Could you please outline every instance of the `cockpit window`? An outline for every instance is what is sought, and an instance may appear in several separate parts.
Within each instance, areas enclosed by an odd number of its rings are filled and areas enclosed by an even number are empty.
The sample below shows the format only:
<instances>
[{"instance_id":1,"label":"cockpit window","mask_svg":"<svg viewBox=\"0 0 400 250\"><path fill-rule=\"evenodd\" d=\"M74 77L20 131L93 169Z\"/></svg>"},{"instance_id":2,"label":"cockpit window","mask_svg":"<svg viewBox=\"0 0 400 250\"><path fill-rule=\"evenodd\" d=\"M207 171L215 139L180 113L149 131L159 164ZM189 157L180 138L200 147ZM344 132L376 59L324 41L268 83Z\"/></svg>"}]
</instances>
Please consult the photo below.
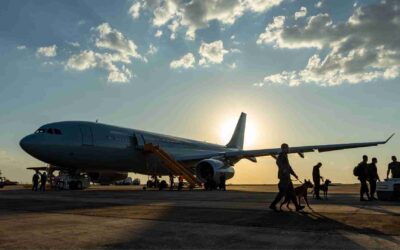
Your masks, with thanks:
<instances>
[{"instance_id":1,"label":"cockpit window","mask_svg":"<svg viewBox=\"0 0 400 250\"><path fill-rule=\"evenodd\" d=\"M60 129L50 128L40 128L34 132L36 133L34 134L43 133L54 134L58 135L62 135L62 133Z\"/></svg>"}]
</instances>

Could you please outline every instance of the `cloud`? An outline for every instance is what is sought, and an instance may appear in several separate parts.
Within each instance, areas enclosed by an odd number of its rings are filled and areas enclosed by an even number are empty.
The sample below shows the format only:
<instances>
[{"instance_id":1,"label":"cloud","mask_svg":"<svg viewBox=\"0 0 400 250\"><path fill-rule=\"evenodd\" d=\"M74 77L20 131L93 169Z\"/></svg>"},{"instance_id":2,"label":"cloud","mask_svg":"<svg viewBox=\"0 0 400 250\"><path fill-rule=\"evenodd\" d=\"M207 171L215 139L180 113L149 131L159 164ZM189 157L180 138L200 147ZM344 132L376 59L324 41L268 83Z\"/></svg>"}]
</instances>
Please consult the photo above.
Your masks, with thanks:
<instances>
[{"instance_id":1,"label":"cloud","mask_svg":"<svg viewBox=\"0 0 400 250\"><path fill-rule=\"evenodd\" d=\"M16 47L18 51L19 50L25 50L27 47L24 45L20 45Z\"/></svg>"},{"instance_id":2,"label":"cloud","mask_svg":"<svg viewBox=\"0 0 400 250\"><path fill-rule=\"evenodd\" d=\"M163 33L161 30L157 30L155 34L155 37L161 37Z\"/></svg>"},{"instance_id":3,"label":"cloud","mask_svg":"<svg viewBox=\"0 0 400 250\"><path fill-rule=\"evenodd\" d=\"M210 21L217 21L225 25L231 25L246 12L261 13L267 11L271 8L280 4L284 0L215 0L211 1L197 0L188 1L184 0L172 0L168 1L160 0L153 0L151 1L143 1L143 9L152 13L152 22L155 27L161 27L167 24L172 31L172 27L175 31L179 28L182 27L186 29L186 38L192 41L195 37L196 30L208 27ZM172 37L175 37L175 32L172 32Z\"/></svg>"},{"instance_id":4,"label":"cloud","mask_svg":"<svg viewBox=\"0 0 400 250\"><path fill-rule=\"evenodd\" d=\"M193 68L195 63L195 58L192 53L188 53L181 58L177 60L172 61L170 64L170 68L175 69L182 68L187 69L189 68Z\"/></svg>"},{"instance_id":5,"label":"cloud","mask_svg":"<svg viewBox=\"0 0 400 250\"><path fill-rule=\"evenodd\" d=\"M316 3L315 6L317 8L321 8L323 4L323 1L320 1Z\"/></svg>"},{"instance_id":6,"label":"cloud","mask_svg":"<svg viewBox=\"0 0 400 250\"><path fill-rule=\"evenodd\" d=\"M135 43L131 40L127 39L121 32L117 30L112 28L108 23L103 23L96 28L97 33L98 31L98 36L95 41L95 45L99 48L106 49L116 52L121 56L121 61L128 63L130 63L130 57L137 58L142 58L137 51L137 47Z\"/></svg>"},{"instance_id":7,"label":"cloud","mask_svg":"<svg viewBox=\"0 0 400 250\"><path fill-rule=\"evenodd\" d=\"M146 54L149 55L153 55L157 53L158 52L158 48L152 44L151 45L150 43L149 48Z\"/></svg>"},{"instance_id":8,"label":"cloud","mask_svg":"<svg viewBox=\"0 0 400 250\"><path fill-rule=\"evenodd\" d=\"M139 18L140 14L141 4L140 2L134 2L130 8L128 12L132 17L134 19L135 19Z\"/></svg>"},{"instance_id":9,"label":"cloud","mask_svg":"<svg viewBox=\"0 0 400 250\"><path fill-rule=\"evenodd\" d=\"M72 55L67 61L66 66L67 69L72 69L76 70L81 71L96 67L97 63L96 54L92 51L85 50L79 54Z\"/></svg>"},{"instance_id":10,"label":"cloud","mask_svg":"<svg viewBox=\"0 0 400 250\"><path fill-rule=\"evenodd\" d=\"M237 66L235 62L231 63L233 64L228 64L228 67L231 69L236 69L237 67Z\"/></svg>"},{"instance_id":11,"label":"cloud","mask_svg":"<svg viewBox=\"0 0 400 250\"><path fill-rule=\"evenodd\" d=\"M50 45L52 46L44 47L39 47L37 50L37 54L38 56L51 57L55 57L57 54L57 46L55 45Z\"/></svg>"},{"instance_id":12,"label":"cloud","mask_svg":"<svg viewBox=\"0 0 400 250\"><path fill-rule=\"evenodd\" d=\"M108 78L108 82L119 83L124 83L129 82L132 77L132 74L130 70L125 67L123 64L121 69L116 69L109 72Z\"/></svg>"},{"instance_id":13,"label":"cloud","mask_svg":"<svg viewBox=\"0 0 400 250\"><path fill-rule=\"evenodd\" d=\"M116 66L114 62L120 62L120 57L107 53L96 53L90 50L85 50L78 54L72 55L67 61L65 68L69 70L83 71L94 68L100 68L106 70L108 73L108 82L119 82L124 83L128 82L132 78L132 74L130 70L125 67L127 66L123 65L120 68Z\"/></svg>"},{"instance_id":14,"label":"cloud","mask_svg":"<svg viewBox=\"0 0 400 250\"><path fill-rule=\"evenodd\" d=\"M80 44L77 42L68 42L66 43L74 47L80 47Z\"/></svg>"},{"instance_id":15,"label":"cloud","mask_svg":"<svg viewBox=\"0 0 400 250\"><path fill-rule=\"evenodd\" d=\"M296 21L298 19L300 19L298 18L305 17L307 14L307 8L303 6L302 6L298 12L295 12L294 16Z\"/></svg>"},{"instance_id":16,"label":"cloud","mask_svg":"<svg viewBox=\"0 0 400 250\"><path fill-rule=\"evenodd\" d=\"M325 86L339 85L345 83L353 84L375 80L379 78L386 79L393 79L399 77L400 71L400 33L395 31L400 30L400 2L393 0L387 0L380 3L357 7L349 18L344 22L334 24L329 14L322 13L308 18L308 22L304 25L295 24L291 26L285 26L285 16L275 17L273 22L266 27L265 32L260 35L257 41L258 44L271 44L275 47L291 49L304 48L314 48L319 52L310 57L304 69L295 71L285 71L265 77L264 81L268 83L283 84L294 86L304 83L313 83Z\"/></svg>"},{"instance_id":17,"label":"cloud","mask_svg":"<svg viewBox=\"0 0 400 250\"><path fill-rule=\"evenodd\" d=\"M176 32L179 26L179 22L175 20L169 25L168 24L168 28L169 28L171 32L170 39L173 40L176 38Z\"/></svg>"},{"instance_id":18,"label":"cloud","mask_svg":"<svg viewBox=\"0 0 400 250\"><path fill-rule=\"evenodd\" d=\"M224 43L220 40L209 43L204 43L204 42L200 45L199 52L201 59L199 60L199 64L201 65L214 64L220 64L223 60L224 54L228 53L228 51L224 49L223 44Z\"/></svg>"},{"instance_id":19,"label":"cloud","mask_svg":"<svg viewBox=\"0 0 400 250\"><path fill-rule=\"evenodd\" d=\"M128 39L119 31L112 28L108 23L104 23L93 29L92 30L96 31L94 42L95 40L95 45L99 51L87 50L82 51L76 54L71 55L66 62L65 69L70 70L83 71L95 68L99 68L108 72L107 82L116 83L128 83L133 76L132 72L128 69L127 64L131 64L133 58L144 60L146 59L137 52L137 47L134 42ZM151 45L148 53L156 53L157 48Z\"/></svg>"}]
</instances>

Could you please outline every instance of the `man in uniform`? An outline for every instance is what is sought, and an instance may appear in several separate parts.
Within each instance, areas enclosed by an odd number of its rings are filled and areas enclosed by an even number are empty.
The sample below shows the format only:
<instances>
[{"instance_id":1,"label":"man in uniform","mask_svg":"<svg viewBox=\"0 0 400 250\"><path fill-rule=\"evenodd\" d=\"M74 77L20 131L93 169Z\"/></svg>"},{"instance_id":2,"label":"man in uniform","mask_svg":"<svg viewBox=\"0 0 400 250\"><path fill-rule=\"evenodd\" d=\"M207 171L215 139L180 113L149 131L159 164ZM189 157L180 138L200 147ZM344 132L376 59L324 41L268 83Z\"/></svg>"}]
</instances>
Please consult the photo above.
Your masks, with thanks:
<instances>
[{"instance_id":1,"label":"man in uniform","mask_svg":"<svg viewBox=\"0 0 400 250\"><path fill-rule=\"evenodd\" d=\"M366 201L366 199L364 199L364 194L366 194L368 199L369 200L370 200L368 187L367 182L368 172L368 167L367 160L368 162L368 157L367 155L363 155L363 159L362 162L359 163L357 167L358 177L359 180L361 185L360 188L360 201Z\"/></svg>"},{"instance_id":2,"label":"man in uniform","mask_svg":"<svg viewBox=\"0 0 400 250\"><path fill-rule=\"evenodd\" d=\"M400 162L398 162L396 156L392 156L392 162L388 164L387 177L388 179L390 171L392 172L392 178L400 178Z\"/></svg>"},{"instance_id":3,"label":"man in uniform","mask_svg":"<svg viewBox=\"0 0 400 250\"><path fill-rule=\"evenodd\" d=\"M36 170L35 173L32 178L33 185L32 187L32 191L38 191L39 180L40 178L38 170Z\"/></svg>"},{"instance_id":4,"label":"man in uniform","mask_svg":"<svg viewBox=\"0 0 400 250\"><path fill-rule=\"evenodd\" d=\"M47 179L47 174L45 170L41 175L40 181L41 183L40 187L40 191L46 192L45 191Z\"/></svg>"},{"instance_id":5,"label":"man in uniform","mask_svg":"<svg viewBox=\"0 0 400 250\"><path fill-rule=\"evenodd\" d=\"M370 185L370 199L375 200L373 199L377 200L376 199L374 196L376 191L376 184L377 180L381 181L380 180L377 170L377 165L376 167L377 162L377 158L373 157L375 158L372 158L372 163L368 164L368 181Z\"/></svg>"},{"instance_id":6,"label":"man in uniform","mask_svg":"<svg viewBox=\"0 0 400 250\"><path fill-rule=\"evenodd\" d=\"M173 190L174 186L174 178L173 174L170 174L169 176L170 186L170 190Z\"/></svg>"},{"instance_id":7,"label":"man in uniform","mask_svg":"<svg viewBox=\"0 0 400 250\"><path fill-rule=\"evenodd\" d=\"M320 174L320 169L322 165L322 164L320 161L318 164L313 167L312 176L313 176L314 188L314 192L316 196L316 199L320 200L321 198L319 194L321 182L320 184L321 177Z\"/></svg>"},{"instance_id":8,"label":"man in uniform","mask_svg":"<svg viewBox=\"0 0 400 250\"><path fill-rule=\"evenodd\" d=\"M300 206L297 201L292 181L291 182L290 176L293 175L297 180L298 177L293 170L288 160L288 156L289 148L288 144L285 143L281 145L281 152L277 158L276 163L278 167L278 175L279 181L278 185L279 191L276 197L270 206L270 209L277 211L276 204L285 196L294 203L296 207L296 211L300 211L300 210L304 209L304 206Z\"/></svg>"}]
</instances>

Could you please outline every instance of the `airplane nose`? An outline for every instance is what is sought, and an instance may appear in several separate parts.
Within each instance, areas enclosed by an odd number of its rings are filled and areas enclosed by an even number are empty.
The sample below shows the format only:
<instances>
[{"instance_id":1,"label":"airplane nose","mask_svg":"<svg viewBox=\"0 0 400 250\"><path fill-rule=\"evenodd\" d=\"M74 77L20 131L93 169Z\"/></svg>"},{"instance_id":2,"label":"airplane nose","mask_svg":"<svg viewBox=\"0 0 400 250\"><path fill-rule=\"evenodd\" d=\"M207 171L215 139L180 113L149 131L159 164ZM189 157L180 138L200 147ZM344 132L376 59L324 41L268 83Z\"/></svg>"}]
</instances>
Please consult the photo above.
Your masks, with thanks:
<instances>
[{"instance_id":1,"label":"airplane nose","mask_svg":"<svg viewBox=\"0 0 400 250\"><path fill-rule=\"evenodd\" d=\"M33 145L32 138L30 135L27 136L21 139L19 143L21 148L28 153L29 153L31 146Z\"/></svg>"}]
</instances>

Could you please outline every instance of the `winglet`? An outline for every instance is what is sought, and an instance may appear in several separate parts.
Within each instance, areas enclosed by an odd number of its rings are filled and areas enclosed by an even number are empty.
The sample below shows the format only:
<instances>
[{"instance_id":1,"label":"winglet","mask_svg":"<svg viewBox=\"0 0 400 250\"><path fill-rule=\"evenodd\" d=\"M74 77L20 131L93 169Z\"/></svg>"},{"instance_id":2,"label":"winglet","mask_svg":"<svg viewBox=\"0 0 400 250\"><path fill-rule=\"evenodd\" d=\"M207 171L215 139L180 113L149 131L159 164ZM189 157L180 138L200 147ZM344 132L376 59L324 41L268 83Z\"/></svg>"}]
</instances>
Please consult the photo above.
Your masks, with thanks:
<instances>
[{"instance_id":1,"label":"winglet","mask_svg":"<svg viewBox=\"0 0 400 250\"><path fill-rule=\"evenodd\" d=\"M387 143L395 134L394 132L384 143Z\"/></svg>"}]
</instances>

